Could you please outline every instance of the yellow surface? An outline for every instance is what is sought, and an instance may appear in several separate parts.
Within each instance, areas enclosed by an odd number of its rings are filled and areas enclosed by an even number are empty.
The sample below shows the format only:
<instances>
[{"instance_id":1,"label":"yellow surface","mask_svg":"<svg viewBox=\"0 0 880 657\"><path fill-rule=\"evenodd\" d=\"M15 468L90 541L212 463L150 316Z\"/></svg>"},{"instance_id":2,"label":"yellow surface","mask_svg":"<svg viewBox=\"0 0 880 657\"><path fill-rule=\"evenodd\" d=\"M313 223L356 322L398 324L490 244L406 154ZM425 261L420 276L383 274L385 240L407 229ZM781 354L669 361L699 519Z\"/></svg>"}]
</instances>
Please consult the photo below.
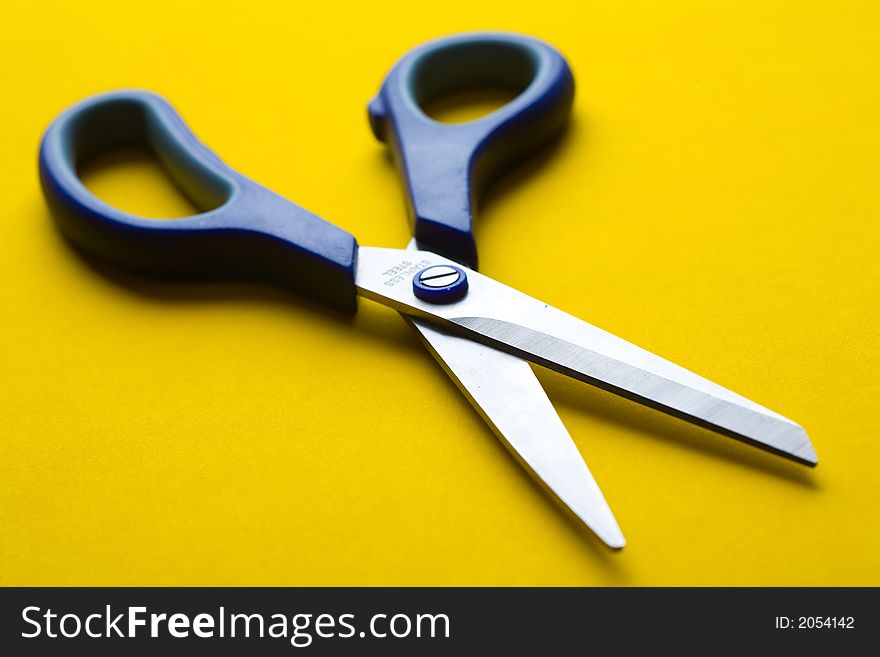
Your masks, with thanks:
<instances>
[{"instance_id":1,"label":"yellow surface","mask_svg":"<svg viewBox=\"0 0 880 657\"><path fill-rule=\"evenodd\" d=\"M8 3L0 27L2 231L0 259L0 584L505 585L880 584L880 366L878 362L880 251L880 12L875 2L476 3L254 3L118 2ZM804 424L821 457L813 472L547 372L538 373L619 518L630 545L614 554L575 527L527 478L397 316L367 301L350 321L282 292L247 286L174 286L93 270L59 239L43 204L35 174L40 133L58 111L89 94L118 87L148 87L169 97L208 145L239 170L355 233L362 244L401 246L409 239L399 181L367 126L364 107L395 57L430 37L477 27L530 32L557 45L571 61L578 85L573 125L556 152L490 197L478 220L482 271L702 373ZM127 161L119 172L93 171L88 181L99 194L159 216L188 211L147 162Z\"/></svg>"}]
</instances>

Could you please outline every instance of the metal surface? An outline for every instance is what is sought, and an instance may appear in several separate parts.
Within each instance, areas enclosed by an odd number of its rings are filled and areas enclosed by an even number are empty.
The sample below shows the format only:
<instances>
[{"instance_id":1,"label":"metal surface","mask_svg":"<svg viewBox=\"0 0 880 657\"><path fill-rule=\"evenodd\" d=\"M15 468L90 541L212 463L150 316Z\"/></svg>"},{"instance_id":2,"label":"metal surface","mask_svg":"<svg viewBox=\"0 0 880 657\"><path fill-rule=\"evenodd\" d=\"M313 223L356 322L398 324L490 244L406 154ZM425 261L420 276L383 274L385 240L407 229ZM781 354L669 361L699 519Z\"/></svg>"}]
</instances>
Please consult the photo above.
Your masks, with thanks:
<instances>
[{"instance_id":1,"label":"metal surface","mask_svg":"<svg viewBox=\"0 0 880 657\"><path fill-rule=\"evenodd\" d=\"M435 358L494 432L523 466L547 488L603 541L612 548L623 548L625 540L601 491L545 392L526 361L469 339L433 328L426 323L402 313L402 317L414 328ZM411 251L415 249L414 239L407 248Z\"/></svg>"},{"instance_id":2,"label":"metal surface","mask_svg":"<svg viewBox=\"0 0 880 657\"><path fill-rule=\"evenodd\" d=\"M794 422L727 389L591 325L476 272L468 272L471 293L459 302L443 306L423 302L413 295L410 286L411 276L426 266L455 263L430 252L360 247L355 281L361 294L409 315L413 315L449 331L456 332L506 352L640 402L722 434L742 440L808 465L817 464L816 453L804 430Z\"/></svg>"}]
</instances>

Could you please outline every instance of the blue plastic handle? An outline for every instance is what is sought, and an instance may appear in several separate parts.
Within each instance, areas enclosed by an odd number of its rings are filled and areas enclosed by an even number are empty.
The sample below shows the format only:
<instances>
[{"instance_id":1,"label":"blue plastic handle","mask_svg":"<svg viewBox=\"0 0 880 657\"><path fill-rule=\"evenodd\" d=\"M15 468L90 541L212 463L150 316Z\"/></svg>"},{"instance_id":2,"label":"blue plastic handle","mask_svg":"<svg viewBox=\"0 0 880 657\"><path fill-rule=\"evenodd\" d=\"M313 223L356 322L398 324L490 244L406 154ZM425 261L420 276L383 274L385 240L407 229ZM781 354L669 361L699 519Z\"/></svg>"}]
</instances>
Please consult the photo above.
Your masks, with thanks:
<instances>
[{"instance_id":1,"label":"blue plastic handle","mask_svg":"<svg viewBox=\"0 0 880 657\"><path fill-rule=\"evenodd\" d=\"M478 194L493 178L551 139L566 123L573 103L574 81L569 66L560 53L542 41L524 35L491 32L463 34L439 39L415 48L398 61L386 77L377 96L369 104L369 119L376 138L389 143L405 182L409 210L415 237L420 245L476 269L477 253L473 233L473 214ZM421 108L427 103L448 93L489 86L510 88L520 93L510 103L485 116L464 124L446 124L433 120Z\"/></svg>"},{"instance_id":2,"label":"blue plastic handle","mask_svg":"<svg viewBox=\"0 0 880 657\"><path fill-rule=\"evenodd\" d=\"M142 91L121 91L91 97L63 112L48 128L40 146L39 167L43 191L54 218L64 235L80 249L122 267L163 277L255 279L283 284L346 312L356 311L356 290L353 277L358 244L353 236L232 170L198 140L167 101L157 95ZM82 183L76 171L91 158L105 152L127 148L151 148L172 179L203 213L179 219L148 219L119 210L98 199Z\"/></svg>"}]
</instances>

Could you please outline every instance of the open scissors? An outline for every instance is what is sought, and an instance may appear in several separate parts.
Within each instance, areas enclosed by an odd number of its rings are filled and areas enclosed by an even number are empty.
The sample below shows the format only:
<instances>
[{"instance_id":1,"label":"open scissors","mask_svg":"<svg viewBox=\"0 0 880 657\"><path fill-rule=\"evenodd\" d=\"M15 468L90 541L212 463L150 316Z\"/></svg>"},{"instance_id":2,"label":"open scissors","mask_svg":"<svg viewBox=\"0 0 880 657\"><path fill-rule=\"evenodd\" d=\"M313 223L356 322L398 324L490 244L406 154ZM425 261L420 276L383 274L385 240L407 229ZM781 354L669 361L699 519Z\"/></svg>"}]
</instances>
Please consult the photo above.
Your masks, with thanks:
<instances>
[{"instance_id":1,"label":"open scissors","mask_svg":"<svg viewBox=\"0 0 880 657\"><path fill-rule=\"evenodd\" d=\"M606 501L528 363L536 363L691 422L808 465L816 465L816 453L804 430L792 421L657 356L477 272L471 220L476 196L489 180L558 133L570 113L574 84L568 64L556 50L536 39L513 34L477 33L439 39L412 50L395 64L368 110L375 136L390 144L405 184L415 236L408 249L360 247L353 236L232 170L196 138L172 107L162 97L143 91L112 92L87 99L64 111L48 128L40 146L39 167L44 195L63 234L80 249L124 268L169 278L257 279L285 285L342 312L355 313L357 294L398 310L418 331L437 360L506 445L555 496L611 547L623 547L625 540ZM119 210L98 199L81 182L76 171L86 160L111 149L149 147L201 214L174 220L147 219ZM485 85L510 87L519 94L504 107L471 122L452 125L431 120L421 108L433 98L462 89Z\"/></svg>"}]
</instances>

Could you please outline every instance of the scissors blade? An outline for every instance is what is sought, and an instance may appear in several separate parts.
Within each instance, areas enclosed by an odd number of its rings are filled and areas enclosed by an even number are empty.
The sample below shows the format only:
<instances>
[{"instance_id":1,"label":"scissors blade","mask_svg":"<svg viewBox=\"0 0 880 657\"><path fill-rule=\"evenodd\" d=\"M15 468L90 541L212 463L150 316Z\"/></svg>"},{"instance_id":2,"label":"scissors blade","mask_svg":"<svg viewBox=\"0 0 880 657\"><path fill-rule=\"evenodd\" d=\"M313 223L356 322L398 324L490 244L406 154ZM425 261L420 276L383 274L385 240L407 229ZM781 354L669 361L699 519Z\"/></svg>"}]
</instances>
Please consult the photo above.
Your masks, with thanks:
<instances>
[{"instance_id":1,"label":"scissors blade","mask_svg":"<svg viewBox=\"0 0 880 657\"><path fill-rule=\"evenodd\" d=\"M428 349L495 433L521 463L606 544L613 548L623 548L625 540L605 499L587 466L527 361L460 336L442 332L419 320L403 315L423 339Z\"/></svg>"},{"instance_id":2,"label":"scissors blade","mask_svg":"<svg viewBox=\"0 0 880 657\"><path fill-rule=\"evenodd\" d=\"M731 437L741 440L808 465L815 465L818 459L806 432L796 423L725 388L600 329L476 272L467 271L470 290L465 298L453 304L432 304L419 299L412 293L411 276L426 266L455 263L430 252L360 247L356 281L361 294L409 315L420 317L449 331L457 331L472 339Z\"/></svg>"},{"instance_id":3,"label":"scissors blade","mask_svg":"<svg viewBox=\"0 0 880 657\"><path fill-rule=\"evenodd\" d=\"M624 548L625 540L601 491L536 376L526 361L469 339L433 328L424 322L402 313L402 317L417 333L429 351L493 431L527 471L541 483L604 542L612 548ZM408 251L418 251L417 241L413 238L407 246Z\"/></svg>"}]
</instances>

